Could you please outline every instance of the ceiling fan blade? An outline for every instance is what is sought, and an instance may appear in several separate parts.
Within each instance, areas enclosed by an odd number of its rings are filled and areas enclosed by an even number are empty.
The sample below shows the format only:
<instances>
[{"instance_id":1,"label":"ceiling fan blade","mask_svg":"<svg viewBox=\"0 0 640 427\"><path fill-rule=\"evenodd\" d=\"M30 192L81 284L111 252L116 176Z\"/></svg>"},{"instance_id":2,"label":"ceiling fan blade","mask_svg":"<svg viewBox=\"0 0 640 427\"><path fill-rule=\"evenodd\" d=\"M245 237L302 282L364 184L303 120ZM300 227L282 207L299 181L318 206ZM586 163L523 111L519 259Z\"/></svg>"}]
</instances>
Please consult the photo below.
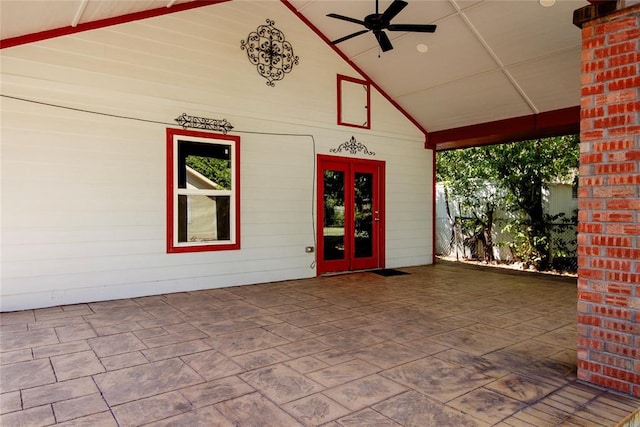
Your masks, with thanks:
<instances>
[{"instance_id":1,"label":"ceiling fan blade","mask_svg":"<svg viewBox=\"0 0 640 427\"><path fill-rule=\"evenodd\" d=\"M417 32L421 32L432 33L436 31L437 25L425 24L426 25L416 24L390 24L386 29L390 31L394 31Z\"/></svg>"},{"instance_id":2,"label":"ceiling fan blade","mask_svg":"<svg viewBox=\"0 0 640 427\"><path fill-rule=\"evenodd\" d=\"M380 21L385 24L389 24L390 21L405 8L409 4L405 1L401 0L394 0L385 11L382 15Z\"/></svg>"},{"instance_id":3,"label":"ceiling fan blade","mask_svg":"<svg viewBox=\"0 0 640 427\"><path fill-rule=\"evenodd\" d=\"M352 38L357 36L368 32L370 30L366 30L366 29L348 35L332 41L331 43L333 44L337 44L344 41Z\"/></svg>"},{"instance_id":4,"label":"ceiling fan blade","mask_svg":"<svg viewBox=\"0 0 640 427\"><path fill-rule=\"evenodd\" d=\"M330 17L358 24L365 26L365 22L364 21L349 17L337 14L331 13L325 16Z\"/></svg>"},{"instance_id":5,"label":"ceiling fan blade","mask_svg":"<svg viewBox=\"0 0 640 427\"><path fill-rule=\"evenodd\" d=\"M374 33L382 51L386 52L393 49L393 47L388 37L384 31L380 31Z\"/></svg>"}]
</instances>

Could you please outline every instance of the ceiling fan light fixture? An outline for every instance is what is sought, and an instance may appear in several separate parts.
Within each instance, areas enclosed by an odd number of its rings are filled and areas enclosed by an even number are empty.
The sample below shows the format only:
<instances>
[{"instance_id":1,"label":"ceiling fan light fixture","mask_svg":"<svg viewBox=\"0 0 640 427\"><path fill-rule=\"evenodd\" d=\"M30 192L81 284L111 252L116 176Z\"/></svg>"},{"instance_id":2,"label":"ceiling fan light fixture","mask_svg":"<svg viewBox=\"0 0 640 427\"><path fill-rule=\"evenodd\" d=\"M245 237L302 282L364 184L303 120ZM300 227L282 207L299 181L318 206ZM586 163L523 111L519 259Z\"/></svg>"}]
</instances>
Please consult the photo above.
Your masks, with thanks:
<instances>
[{"instance_id":1,"label":"ceiling fan light fixture","mask_svg":"<svg viewBox=\"0 0 640 427\"><path fill-rule=\"evenodd\" d=\"M553 6L556 2L556 0L539 0L539 4L543 7L549 7Z\"/></svg>"},{"instance_id":2,"label":"ceiling fan light fixture","mask_svg":"<svg viewBox=\"0 0 640 427\"><path fill-rule=\"evenodd\" d=\"M416 46L416 48L418 52L423 54L427 52L429 48L428 47L427 45L421 43Z\"/></svg>"}]
</instances>

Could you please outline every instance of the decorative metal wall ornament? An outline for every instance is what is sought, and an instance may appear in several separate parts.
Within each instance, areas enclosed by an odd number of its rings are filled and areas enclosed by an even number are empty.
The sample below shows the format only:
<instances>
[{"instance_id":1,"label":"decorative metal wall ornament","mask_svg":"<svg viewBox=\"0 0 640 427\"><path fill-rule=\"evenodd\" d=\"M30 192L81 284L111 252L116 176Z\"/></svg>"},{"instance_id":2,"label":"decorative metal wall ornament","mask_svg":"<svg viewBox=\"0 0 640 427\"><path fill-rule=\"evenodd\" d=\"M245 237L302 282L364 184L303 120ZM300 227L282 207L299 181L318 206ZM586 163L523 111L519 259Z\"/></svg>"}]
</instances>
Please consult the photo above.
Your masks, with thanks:
<instances>
[{"instance_id":1,"label":"decorative metal wall ornament","mask_svg":"<svg viewBox=\"0 0 640 427\"><path fill-rule=\"evenodd\" d=\"M184 113L174 120L185 129L190 128L210 130L219 131L225 134L229 131L234 128L226 119L214 119L192 116L191 116Z\"/></svg>"},{"instance_id":2,"label":"decorative metal wall ornament","mask_svg":"<svg viewBox=\"0 0 640 427\"><path fill-rule=\"evenodd\" d=\"M285 36L281 31L274 27L275 22L267 18L267 25L260 25L255 32L251 32L246 39L241 41L241 49L246 50L249 59L251 63L257 66L257 70L260 75L267 79L267 86L275 87L275 82L283 79L287 73L291 72L294 65L298 65L299 61L299 57L294 55L292 44L285 40Z\"/></svg>"},{"instance_id":3,"label":"decorative metal wall ornament","mask_svg":"<svg viewBox=\"0 0 640 427\"><path fill-rule=\"evenodd\" d=\"M375 152L369 151L367 147L363 143L357 142L353 135L350 140L345 142L341 144L336 148L328 150L333 153L341 153L344 149L344 151L348 151L351 155L354 155L361 151L365 154L371 156L375 156Z\"/></svg>"}]
</instances>

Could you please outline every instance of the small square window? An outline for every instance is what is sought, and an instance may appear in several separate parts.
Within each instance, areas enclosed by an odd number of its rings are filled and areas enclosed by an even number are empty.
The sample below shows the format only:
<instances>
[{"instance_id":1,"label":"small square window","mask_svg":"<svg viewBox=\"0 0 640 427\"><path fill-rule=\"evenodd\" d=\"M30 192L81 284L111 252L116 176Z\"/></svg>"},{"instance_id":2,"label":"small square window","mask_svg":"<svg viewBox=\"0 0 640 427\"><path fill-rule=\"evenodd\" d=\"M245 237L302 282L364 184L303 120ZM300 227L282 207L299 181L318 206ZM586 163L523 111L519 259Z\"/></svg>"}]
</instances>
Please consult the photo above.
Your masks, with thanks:
<instances>
[{"instance_id":1,"label":"small square window","mask_svg":"<svg viewBox=\"0 0 640 427\"><path fill-rule=\"evenodd\" d=\"M195 131L167 129L167 253L184 252L240 249L239 160L239 137Z\"/></svg>"}]
</instances>

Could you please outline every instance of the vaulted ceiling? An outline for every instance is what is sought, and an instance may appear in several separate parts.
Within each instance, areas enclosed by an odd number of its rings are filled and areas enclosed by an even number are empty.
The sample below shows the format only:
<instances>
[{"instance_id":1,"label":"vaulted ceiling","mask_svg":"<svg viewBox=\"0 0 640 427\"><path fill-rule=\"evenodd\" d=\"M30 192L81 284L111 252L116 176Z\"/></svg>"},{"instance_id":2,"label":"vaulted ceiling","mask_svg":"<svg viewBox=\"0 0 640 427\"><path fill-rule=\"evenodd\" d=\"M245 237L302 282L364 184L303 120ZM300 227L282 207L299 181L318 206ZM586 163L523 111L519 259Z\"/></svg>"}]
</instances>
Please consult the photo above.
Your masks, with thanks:
<instances>
[{"instance_id":1,"label":"vaulted ceiling","mask_svg":"<svg viewBox=\"0 0 640 427\"><path fill-rule=\"evenodd\" d=\"M495 142L576 131L579 119L581 43L580 30L572 24L573 11L588 4L586 0L556 0L552 6L545 7L537 0L407 0L408 4L393 20L393 24L437 24L436 33L387 32L394 49L382 53L371 31L334 45L337 52L372 81L374 85L409 115L429 136L429 141L440 148ZM16 42L23 43L46 36L94 27L101 22L109 23L119 16L143 17L154 11L165 13L193 7L216 7L217 0L0 0L0 36L4 48ZM376 11L375 0L283 0L284 4L328 42L363 29L359 24L327 17L330 12L360 20ZM379 11L384 11L392 0L379 0Z\"/></svg>"}]
</instances>

